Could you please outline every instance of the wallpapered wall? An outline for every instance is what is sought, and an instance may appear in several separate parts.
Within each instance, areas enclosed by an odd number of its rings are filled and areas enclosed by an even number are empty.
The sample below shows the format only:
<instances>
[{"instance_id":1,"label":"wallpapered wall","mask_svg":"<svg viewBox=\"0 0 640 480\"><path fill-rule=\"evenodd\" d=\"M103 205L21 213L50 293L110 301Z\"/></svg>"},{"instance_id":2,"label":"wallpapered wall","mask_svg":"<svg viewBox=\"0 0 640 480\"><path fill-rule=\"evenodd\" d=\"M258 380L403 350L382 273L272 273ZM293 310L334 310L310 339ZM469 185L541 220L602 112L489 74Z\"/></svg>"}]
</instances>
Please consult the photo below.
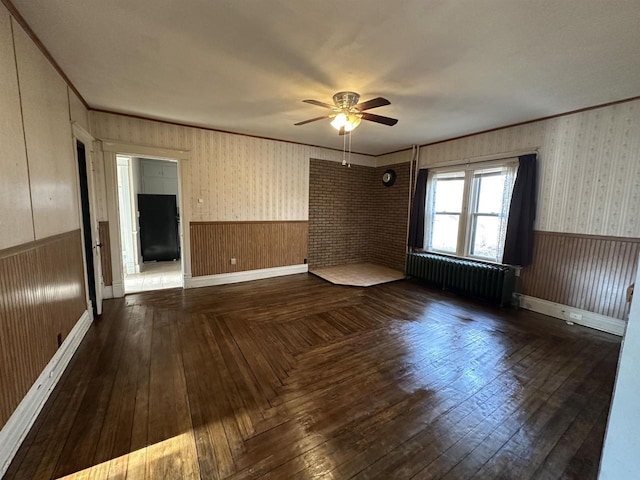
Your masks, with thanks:
<instances>
[{"instance_id":1,"label":"wallpapered wall","mask_svg":"<svg viewBox=\"0 0 640 480\"><path fill-rule=\"evenodd\" d=\"M87 306L86 302L78 199L78 183L72 138L71 119L81 123L86 111L74 96L70 99L67 85L23 29L11 16L4 5L0 4L0 283L0 414L0 430L58 349L58 333L65 340ZM3 458L8 451L3 443L1 450Z\"/></svg>"},{"instance_id":2,"label":"wallpapered wall","mask_svg":"<svg viewBox=\"0 0 640 480\"><path fill-rule=\"evenodd\" d=\"M68 91L67 85L21 27L12 19L4 6L0 5L0 169L0 250L79 228L76 169L73 150Z\"/></svg>"},{"instance_id":3,"label":"wallpapered wall","mask_svg":"<svg viewBox=\"0 0 640 480\"><path fill-rule=\"evenodd\" d=\"M540 160L537 230L584 234L629 237L640 237L640 100L615 105L464 138L421 148L420 163L423 168L441 162L538 147Z\"/></svg>"},{"instance_id":4,"label":"wallpapered wall","mask_svg":"<svg viewBox=\"0 0 640 480\"><path fill-rule=\"evenodd\" d=\"M0 178L0 250L16 245L35 240L30 195L29 174L26 156L20 97L11 25L12 20L4 6L0 3L0 167L2 171Z\"/></svg>"},{"instance_id":5,"label":"wallpapered wall","mask_svg":"<svg viewBox=\"0 0 640 480\"><path fill-rule=\"evenodd\" d=\"M96 138L114 140L119 142L190 151L190 159L184 162L182 167L183 183L188 181L191 198L184 199L191 214L191 221L308 220L309 158L317 158L336 161L342 160L342 152L284 142L181 126L98 112L91 112L92 132ZM352 155L352 163L375 166L375 158L363 155ZM100 204L101 219L106 219L105 195L100 195Z\"/></svg>"},{"instance_id":6,"label":"wallpapered wall","mask_svg":"<svg viewBox=\"0 0 640 480\"><path fill-rule=\"evenodd\" d=\"M402 163L409 162L413 159L413 153L411 148L404 150L383 155L376 157L376 167L389 166Z\"/></svg>"}]
</instances>

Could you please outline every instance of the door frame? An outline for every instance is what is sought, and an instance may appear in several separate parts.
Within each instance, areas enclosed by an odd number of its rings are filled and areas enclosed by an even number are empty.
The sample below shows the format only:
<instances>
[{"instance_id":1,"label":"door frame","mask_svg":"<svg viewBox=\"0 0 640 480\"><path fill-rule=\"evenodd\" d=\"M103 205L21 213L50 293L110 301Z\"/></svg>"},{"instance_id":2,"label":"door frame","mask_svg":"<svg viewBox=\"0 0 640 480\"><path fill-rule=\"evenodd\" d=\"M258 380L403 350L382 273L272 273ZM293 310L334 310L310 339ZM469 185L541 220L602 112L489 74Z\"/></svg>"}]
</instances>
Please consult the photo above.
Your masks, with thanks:
<instances>
[{"instance_id":1,"label":"door frame","mask_svg":"<svg viewBox=\"0 0 640 480\"><path fill-rule=\"evenodd\" d=\"M107 140L101 140L102 146L105 175L107 208L109 220L109 235L112 253L111 258L113 282L113 298L124 297L124 271L121 259L122 248L120 239L121 223L117 187L117 156L141 157L160 160L177 161L178 179L178 203L180 214L179 234L183 288L188 288L191 278L190 245L190 237L189 226L191 217L190 202L186 202L184 198L191 198L190 186L185 172L190 155L189 150L182 150L124 143Z\"/></svg>"},{"instance_id":2,"label":"door frame","mask_svg":"<svg viewBox=\"0 0 640 480\"><path fill-rule=\"evenodd\" d=\"M100 243L99 240L99 225L96 198L96 185L94 173L94 163L96 158L94 144L95 138L80 125L75 120L72 124L72 137L76 174L79 182L79 175L77 147L77 142L83 143L85 150L85 159L87 174L87 183L89 202L89 206L92 253L94 266L94 279L96 294L96 303L95 308L98 315L102 314L102 303L104 296L104 283L102 271ZM86 262L86 257L87 251L83 257L83 261L86 291L86 299L89 310L93 307L89 298L88 277L88 268ZM78 184L79 215L82 220L82 201L79 183ZM80 228L83 245L83 251L85 250L84 235L84 229Z\"/></svg>"},{"instance_id":3,"label":"door frame","mask_svg":"<svg viewBox=\"0 0 640 480\"><path fill-rule=\"evenodd\" d=\"M117 154L116 159L117 164L116 181L120 183L120 169L124 166L121 159L126 159L126 176L127 184L122 186L127 189L127 193L129 197L128 205L123 206L120 197L120 191L118 196L119 202L119 209L124 208L125 212L119 211L122 231L122 224L128 222L123 222L123 213L128 214L128 218L131 229L132 251L130 252L134 258L132 260L134 273L140 273L141 257L138 253L140 249L140 234L137 223L137 210L135 207L137 201L134 197L132 183L134 174L133 170L132 157L128 157ZM121 245L124 250L123 239L121 235Z\"/></svg>"}]
</instances>

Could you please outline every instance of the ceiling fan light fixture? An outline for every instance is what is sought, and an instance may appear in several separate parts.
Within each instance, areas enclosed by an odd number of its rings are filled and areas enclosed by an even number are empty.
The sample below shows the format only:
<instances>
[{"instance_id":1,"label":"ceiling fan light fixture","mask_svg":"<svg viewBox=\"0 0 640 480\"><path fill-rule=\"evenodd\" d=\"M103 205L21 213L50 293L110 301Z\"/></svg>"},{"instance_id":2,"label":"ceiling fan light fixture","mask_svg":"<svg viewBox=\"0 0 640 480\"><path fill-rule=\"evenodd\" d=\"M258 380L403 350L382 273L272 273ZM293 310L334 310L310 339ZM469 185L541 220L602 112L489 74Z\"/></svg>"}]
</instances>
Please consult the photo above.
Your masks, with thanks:
<instances>
[{"instance_id":1,"label":"ceiling fan light fixture","mask_svg":"<svg viewBox=\"0 0 640 480\"><path fill-rule=\"evenodd\" d=\"M355 129L361 122L362 118L362 114L358 114L346 113L342 112L335 116L335 117L331 123L332 127L340 131L343 127L345 132L349 132Z\"/></svg>"},{"instance_id":2,"label":"ceiling fan light fixture","mask_svg":"<svg viewBox=\"0 0 640 480\"><path fill-rule=\"evenodd\" d=\"M349 132L350 131L354 130L357 126L359 126L361 122L362 116L361 114L351 114L347 116L348 120L347 124L345 126L345 131Z\"/></svg>"},{"instance_id":3,"label":"ceiling fan light fixture","mask_svg":"<svg viewBox=\"0 0 640 480\"><path fill-rule=\"evenodd\" d=\"M347 120L347 116L343 113L339 113L331 122L331 126L337 130L339 130L346 125Z\"/></svg>"},{"instance_id":4,"label":"ceiling fan light fixture","mask_svg":"<svg viewBox=\"0 0 640 480\"><path fill-rule=\"evenodd\" d=\"M358 104L360 96L356 92L344 91L336 93L333 97L334 105L316 100L309 99L303 100L303 102L331 110L328 114L293 124L297 126L302 125L326 119L331 119L330 124L343 135L352 131L364 120L389 126L393 126L397 124L398 120L393 118L369 113L368 110L392 104L390 101L382 97L377 97Z\"/></svg>"}]
</instances>

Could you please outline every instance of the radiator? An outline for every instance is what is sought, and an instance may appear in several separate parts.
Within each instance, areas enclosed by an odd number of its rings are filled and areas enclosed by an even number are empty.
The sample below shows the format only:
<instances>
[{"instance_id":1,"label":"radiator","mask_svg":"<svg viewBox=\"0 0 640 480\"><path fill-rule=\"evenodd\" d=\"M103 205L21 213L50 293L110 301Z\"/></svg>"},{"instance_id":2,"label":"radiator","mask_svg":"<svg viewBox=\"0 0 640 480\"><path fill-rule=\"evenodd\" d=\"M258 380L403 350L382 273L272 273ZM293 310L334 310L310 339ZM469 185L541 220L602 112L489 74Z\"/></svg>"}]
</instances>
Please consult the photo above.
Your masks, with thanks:
<instances>
[{"instance_id":1,"label":"radiator","mask_svg":"<svg viewBox=\"0 0 640 480\"><path fill-rule=\"evenodd\" d=\"M410 253L407 257L407 275L439 286L443 289L451 290L507 306L511 305L512 294L515 287L515 271L511 267L427 253Z\"/></svg>"}]
</instances>

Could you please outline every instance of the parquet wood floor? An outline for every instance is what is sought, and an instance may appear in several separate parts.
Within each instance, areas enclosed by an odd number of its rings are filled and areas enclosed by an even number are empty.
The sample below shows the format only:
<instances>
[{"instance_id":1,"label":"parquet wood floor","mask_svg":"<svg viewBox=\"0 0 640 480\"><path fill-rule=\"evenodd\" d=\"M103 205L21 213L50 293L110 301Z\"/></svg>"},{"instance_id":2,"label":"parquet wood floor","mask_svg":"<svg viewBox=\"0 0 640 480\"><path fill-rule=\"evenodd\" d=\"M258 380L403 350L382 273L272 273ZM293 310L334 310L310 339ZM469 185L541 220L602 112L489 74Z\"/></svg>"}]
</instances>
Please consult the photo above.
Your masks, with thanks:
<instances>
[{"instance_id":1,"label":"parquet wood floor","mask_svg":"<svg viewBox=\"0 0 640 480\"><path fill-rule=\"evenodd\" d=\"M144 293L106 302L103 317L95 322L8 471L6 479L159 479L368 479L461 479L465 478L538 479L559 478L596 479L620 344L620 339L522 310L514 311L486 306L407 281L362 288L336 286L306 274L219 287Z\"/></svg>"}]
</instances>

